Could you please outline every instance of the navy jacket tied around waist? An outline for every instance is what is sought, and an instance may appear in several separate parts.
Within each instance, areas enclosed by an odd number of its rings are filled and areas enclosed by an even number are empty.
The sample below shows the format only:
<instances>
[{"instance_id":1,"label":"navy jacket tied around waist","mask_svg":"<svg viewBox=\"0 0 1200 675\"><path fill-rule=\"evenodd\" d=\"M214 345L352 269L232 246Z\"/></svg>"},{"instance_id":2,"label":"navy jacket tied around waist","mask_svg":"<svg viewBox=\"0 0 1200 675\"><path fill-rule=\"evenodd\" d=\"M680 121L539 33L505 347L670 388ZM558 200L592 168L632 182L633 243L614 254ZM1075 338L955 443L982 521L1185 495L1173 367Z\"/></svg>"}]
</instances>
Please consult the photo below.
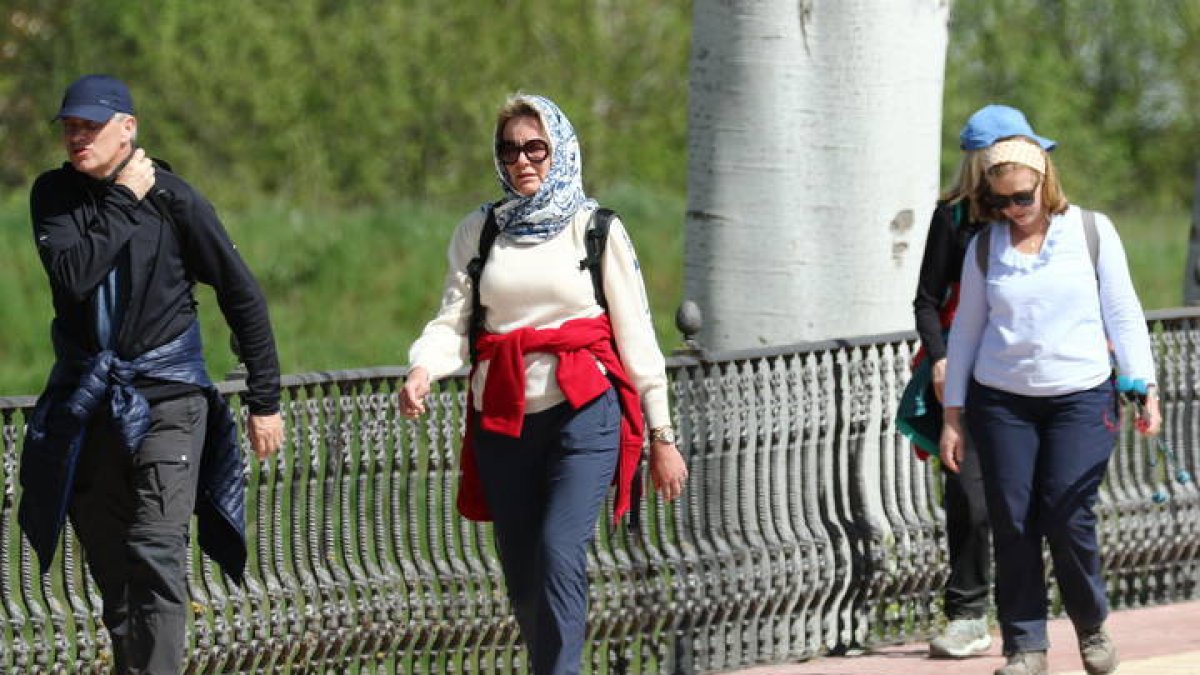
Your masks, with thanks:
<instances>
[{"instance_id":1,"label":"navy jacket tied around waist","mask_svg":"<svg viewBox=\"0 0 1200 675\"><path fill-rule=\"evenodd\" d=\"M96 414L110 415L128 452L136 452L150 424L150 404L131 384L139 377L195 385L203 390L208 400L207 434L202 456L195 509L200 547L236 582L241 582L246 560L243 470L237 429L228 406L205 372L199 324L194 322L184 332L171 341L127 362L110 350L88 355L55 330L53 338L57 360L28 422L21 463L20 480L23 489L18 521L38 556L43 574L52 564L73 491L75 472L89 420Z\"/></svg>"}]
</instances>

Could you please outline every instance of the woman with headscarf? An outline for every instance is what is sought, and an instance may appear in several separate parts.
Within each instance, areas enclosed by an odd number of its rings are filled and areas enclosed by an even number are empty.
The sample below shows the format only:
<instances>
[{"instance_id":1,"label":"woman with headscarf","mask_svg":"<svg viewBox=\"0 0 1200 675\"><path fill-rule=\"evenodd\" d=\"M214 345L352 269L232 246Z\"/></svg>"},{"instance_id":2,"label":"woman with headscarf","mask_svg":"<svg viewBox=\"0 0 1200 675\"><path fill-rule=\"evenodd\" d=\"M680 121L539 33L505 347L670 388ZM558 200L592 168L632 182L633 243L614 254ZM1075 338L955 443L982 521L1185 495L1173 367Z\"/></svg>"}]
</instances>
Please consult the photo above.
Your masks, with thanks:
<instances>
[{"instance_id":1,"label":"woman with headscarf","mask_svg":"<svg viewBox=\"0 0 1200 675\"><path fill-rule=\"evenodd\" d=\"M616 484L614 519L630 509L647 425L650 429L649 468L659 494L670 500L681 495L688 473L671 429L665 361L656 342L644 286L633 246L620 220L612 217L599 264L599 289L587 264L587 236L599 207L583 190L579 144L569 120L553 102L541 96L516 94L500 108L494 134L494 165L504 197L469 214L457 227L448 250L449 265L440 310L410 349L410 373L401 393L401 412L411 418L424 413L431 382L471 362L470 390L458 501L460 513L473 520L492 520L508 593L530 656L532 673L579 673L587 615L587 552L609 485Z\"/></svg>"},{"instance_id":2,"label":"woman with headscarf","mask_svg":"<svg viewBox=\"0 0 1200 675\"><path fill-rule=\"evenodd\" d=\"M1153 359L1145 318L1132 283L1121 240L1107 216L1068 204L1053 163L1037 138L1022 136L998 141L983 150L982 164L985 180L972 204L972 218L991 224L972 239L964 259L958 308L950 331L944 395L944 423L939 445L942 460L950 471L961 470L967 429L978 451L993 536L998 614L1007 662L995 675L1041 675L1047 672L1047 591L1041 541L1047 541L1066 612L1074 624L1083 665L1089 674L1112 673L1117 666L1116 648L1104 625L1108 612L1093 506L1117 439L1119 412L1112 357L1123 376L1149 384L1137 428L1147 435L1157 434L1161 425Z\"/></svg>"}]
</instances>

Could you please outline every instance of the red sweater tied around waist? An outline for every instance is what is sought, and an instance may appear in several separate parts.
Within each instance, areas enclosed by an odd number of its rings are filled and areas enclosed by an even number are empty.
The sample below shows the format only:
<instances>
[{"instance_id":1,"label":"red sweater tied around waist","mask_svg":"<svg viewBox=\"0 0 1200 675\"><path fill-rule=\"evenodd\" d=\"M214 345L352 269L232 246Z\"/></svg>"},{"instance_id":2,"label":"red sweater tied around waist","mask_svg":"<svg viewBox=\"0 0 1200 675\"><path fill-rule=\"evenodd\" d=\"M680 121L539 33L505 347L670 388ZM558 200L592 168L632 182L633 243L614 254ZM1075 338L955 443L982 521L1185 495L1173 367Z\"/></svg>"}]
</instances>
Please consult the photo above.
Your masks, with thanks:
<instances>
[{"instance_id":1,"label":"red sweater tied around waist","mask_svg":"<svg viewBox=\"0 0 1200 675\"><path fill-rule=\"evenodd\" d=\"M476 419L483 430L516 438L520 438L525 414L525 354L531 352L551 353L558 359L556 380L569 405L576 410L604 393L611 385L616 387L622 413L618 467L613 479L617 489L613 519L620 519L631 508L633 479L639 467L644 437L644 424L639 395L626 373L616 350L610 321L606 314L598 317L569 320L559 327L545 329L523 328L505 334L483 333L475 343L479 362L490 361L482 398L482 412L474 411L474 392L468 391L468 418L461 455L461 471L457 504L459 512L469 520L491 521L479 475L475 455L474 432ZM597 367L597 361L605 368L607 375Z\"/></svg>"}]
</instances>

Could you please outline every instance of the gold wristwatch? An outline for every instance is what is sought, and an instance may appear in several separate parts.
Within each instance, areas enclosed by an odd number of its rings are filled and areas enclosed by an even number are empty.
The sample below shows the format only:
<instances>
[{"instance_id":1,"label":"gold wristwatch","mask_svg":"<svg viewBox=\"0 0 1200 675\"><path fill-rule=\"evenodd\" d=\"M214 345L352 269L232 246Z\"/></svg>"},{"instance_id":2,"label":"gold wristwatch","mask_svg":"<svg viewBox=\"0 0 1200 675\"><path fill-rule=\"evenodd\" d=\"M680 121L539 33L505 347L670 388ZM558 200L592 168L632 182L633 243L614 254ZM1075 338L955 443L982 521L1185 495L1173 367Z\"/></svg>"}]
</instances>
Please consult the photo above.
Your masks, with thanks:
<instances>
[{"instance_id":1,"label":"gold wristwatch","mask_svg":"<svg viewBox=\"0 0 1200 675\"><path fill-rule=\"evenodd\" d=\"M664 426L655 427L650 430L650 442L673 444L677 441L673 427L669 425L662 425Z\"/></svg>"}]
</instances>

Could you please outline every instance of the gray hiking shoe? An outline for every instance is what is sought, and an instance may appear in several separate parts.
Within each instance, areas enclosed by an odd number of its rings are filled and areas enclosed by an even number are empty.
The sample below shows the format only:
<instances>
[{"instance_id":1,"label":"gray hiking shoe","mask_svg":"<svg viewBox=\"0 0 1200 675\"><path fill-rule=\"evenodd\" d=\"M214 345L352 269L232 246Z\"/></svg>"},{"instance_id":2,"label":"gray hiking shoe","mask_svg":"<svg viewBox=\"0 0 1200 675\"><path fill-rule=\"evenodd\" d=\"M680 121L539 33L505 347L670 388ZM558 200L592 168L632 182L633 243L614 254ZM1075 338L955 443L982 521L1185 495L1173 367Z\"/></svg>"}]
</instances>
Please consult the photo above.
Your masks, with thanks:
<instances>
[{"instance_id":1,"label":"gray hiking shoe","mask_svg":"<svg viewBox=\"0 0 1200 675\"><path fill-rule=\"evenodd\" d=\"M1078 636L1081 658L1086 672L1090 675L1102 675L1115 672L1119 662L1115 645L1107 631L1101 626L1093 629L1079 632Z\"/></svg>"},{"instance_id":2,"label":"gray hiking shoe","mask_svg":"<svg viewBox=\"0 0 1200 675\"><path fill-rule=\"evenodd\" d=\"M994 675L1049 675L1046 651L1027 651L1014 653L1007 656L1007 664L1003 667L994 671Z\"/></svg>"},{"instance_id":3,"label":"gray hiking shoe","mask_svg":"<svg viewBox=\"0 0 1200 675\"><path fill-rule=\"evenodd\" d=\"M986 618L981 617L976 619L955 619L950 621L943 632L929 643L929 655L934 658L964 658L978 655L987 651L992 643Z\"/></svg>"}]
</instances>

